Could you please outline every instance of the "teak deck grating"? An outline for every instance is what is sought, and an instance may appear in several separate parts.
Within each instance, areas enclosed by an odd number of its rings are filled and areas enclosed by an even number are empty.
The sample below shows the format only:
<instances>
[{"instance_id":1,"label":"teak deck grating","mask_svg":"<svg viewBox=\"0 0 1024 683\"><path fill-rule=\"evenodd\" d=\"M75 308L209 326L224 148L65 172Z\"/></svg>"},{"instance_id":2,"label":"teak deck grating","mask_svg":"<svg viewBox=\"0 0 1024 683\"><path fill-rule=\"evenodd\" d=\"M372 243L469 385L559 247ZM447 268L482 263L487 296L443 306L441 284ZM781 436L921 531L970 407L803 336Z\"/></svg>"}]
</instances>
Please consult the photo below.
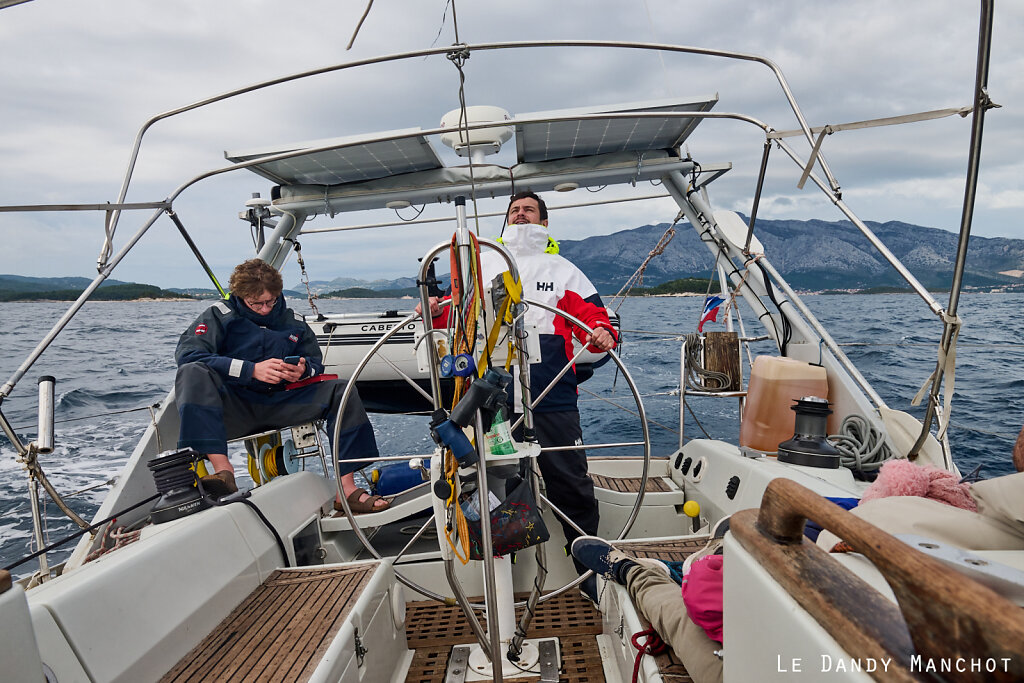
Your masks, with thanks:
<instances>
[{"instance_id":1,"label":"teak deck grating","mask_svg":"<svg viewBox=\"0 0 1024 683\"><path fill-rule=\"evenodd\" d=\"M161 683L189 683L213 680L221 681L286 682L308 680L379 563L367 563L355 567L277 570L236 608L212 632L161 679ZM571 591L537 605L528 636L532 638L559 638L561 653L561 681L565 683L595 683L604 681L602 662L596 636L602 633L602 615L580 594ZM419 683L433 683L444 679L451 646L476 642L459 607L446 607L432 601L408 603L406 622L408 646L416 651L405 681ZM617 547L634 556L681 560L704 546L706 538L616 543ZM655 658L664 674L681 683L692 681L671 650Z\"/></svg>"},{"instance_id":2,"label":"teak deck grating","mask_svg":"<svg viewBox=\"0 0 1024 683\"><path fill-rule=\"evenodd\" d=\"M618 492L639 493L641 478L637 477L625 478L605 476L591 473L591 477L596 487ZM646 493L669 492L674 491L662 477L648 477L644 491Z\"/></svg>"},{"instance_id":3,"label":"teak deck grating","mask_svg":"<svg viewBox=\"0 0 1024 683\"><path fill-rule=\"evenodd\" d=\"M599 647L595 636L602 633L601 615L587 599L571 591L538 605L528 634L530 638L559 638L561 653L561 670L560 683L601 683L605 681ZM410 602L407 611L406 623L408 646L416 650L405 683L433 683L444 680L451 646L476 642L459 607L441 607L435 602ZM672 561L682 561L705 546L708 537L698 537L690 539L655 541L618 542L614 545L633 557L652 557ZM668 647L665 652L654 657L664 677L674 683L692 683L692 679L674 652ZM521 609L517 611L517 620L523 614ZM525 599L525 593L516 599ZM480 618L486 630L486 621Z\"/></svg>"},{"instance_id":4,"label":"teak deck grating","mask_svg":"<svg viewBox=\"0 0 1024 683\"><path fill-rule=\"evenodd\" d=\"M601 614L582 595L566 593L538 604L528 634L529 638L559 638L562 658L562 674L560 681L576 683L604 682L604 677L600 654L595 636L602 632ZM406 683L433 683L444 680L449 654L453 645L474 643L475 639L464 616L458 607L441 607L435 601L412 602L407 607L406 626L409 647L415 649L415 655L406 678ZM525 599L528 595L520 594L517 599ZM482 598L472 598L472 602L480 602ZM523 614L520 608L516 620ZM486 622L481 616L481 620L486 630Z\"/></svg>"},{"instance_id":5,"label":"teak deck grating","mask_svg":"<svg viewBox=\"0 0 1024 683\"><path fill-rule=\"evenodd\" d=\"M355 567L324 569L292 569L275 571L237 607L198 645L161 679L161 683L183 683L215 680L220 681L286 682L307 680L317 665L379 563L369 563Z\"/></svg>"}]
</instances>

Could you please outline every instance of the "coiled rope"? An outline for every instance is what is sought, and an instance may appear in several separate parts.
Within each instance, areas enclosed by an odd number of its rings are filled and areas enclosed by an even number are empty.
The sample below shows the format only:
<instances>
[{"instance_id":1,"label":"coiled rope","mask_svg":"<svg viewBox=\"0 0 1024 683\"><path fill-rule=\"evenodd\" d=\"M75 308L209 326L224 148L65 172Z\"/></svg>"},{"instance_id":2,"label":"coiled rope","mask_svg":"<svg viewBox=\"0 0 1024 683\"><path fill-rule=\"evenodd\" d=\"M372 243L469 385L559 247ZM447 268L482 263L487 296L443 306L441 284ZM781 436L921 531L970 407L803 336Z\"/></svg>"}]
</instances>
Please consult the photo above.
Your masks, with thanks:
<instances>
[{"instance_id":1,"label":"coiled rope","mask_svg":"<svg viewBox=\"0 0 1024 683\"><path fill-rule=\"evenodd\" d=\"M894 456L885 441L883 435L861 415L852 414L845 418L837 434L829 435L828 438L839 451L841 465L851 470L858 479L873 479L875 473L885 462Z\"/></svg>"},{"instance_id":2,"label":"coiled rope","mask_svg":"<svg viewBox=\"0 0 1024 683\"><path fill-rule=\"evenodd\" d=\"M632 678L632 683L637 683L640 665L642 658L645 654L655 656L662 653L667 649L667 645L653 628L648 629L631 635L631 643L637 651L634 663ZM645 643L640 643L640 638L646 638Z\"/></svg>"}]
</instances>

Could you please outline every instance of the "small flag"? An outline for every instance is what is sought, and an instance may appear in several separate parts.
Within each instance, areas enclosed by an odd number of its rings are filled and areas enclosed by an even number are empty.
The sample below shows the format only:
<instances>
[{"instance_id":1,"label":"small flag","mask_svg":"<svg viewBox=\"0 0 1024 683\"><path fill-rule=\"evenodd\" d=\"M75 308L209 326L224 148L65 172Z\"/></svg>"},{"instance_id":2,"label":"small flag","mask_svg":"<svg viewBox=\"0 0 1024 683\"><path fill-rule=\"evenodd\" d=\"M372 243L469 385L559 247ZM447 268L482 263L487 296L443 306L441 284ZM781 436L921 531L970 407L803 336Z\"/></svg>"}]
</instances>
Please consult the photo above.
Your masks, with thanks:
<instances>
[{"instance_id":1,"label":"small flag","mask_svg":"<svg viewBox=\"0 0 1024 683\"><path fill-rule=\"evenodd\" d=\"M706 299L698 326L698 332L702 332L703 325L710 320L717 322L717 317L718 311L722 303L726 300L718 295L711 296Z\"/></svg>"}]
</instances>

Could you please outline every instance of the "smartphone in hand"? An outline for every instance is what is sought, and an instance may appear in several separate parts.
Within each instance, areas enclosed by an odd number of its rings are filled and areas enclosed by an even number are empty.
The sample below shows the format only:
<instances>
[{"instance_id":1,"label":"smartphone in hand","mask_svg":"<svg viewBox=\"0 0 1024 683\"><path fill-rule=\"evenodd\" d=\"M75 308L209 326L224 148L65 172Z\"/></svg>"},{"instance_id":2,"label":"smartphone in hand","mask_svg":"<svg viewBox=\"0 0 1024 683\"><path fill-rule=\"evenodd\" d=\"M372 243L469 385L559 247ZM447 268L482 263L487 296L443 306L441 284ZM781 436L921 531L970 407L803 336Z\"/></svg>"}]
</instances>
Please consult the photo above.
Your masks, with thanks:
<instances>
[{"instance_id":1,"label":"smartphone in hand","mask_svg":"<svg viewBox=\"0 0 1024 683\"><path fill-rule=\"evenodd\" d=\"M283 359L285 363L293 365L298 365L300 361L301 357L296 355L294 356L288 356Z\"/></svg>"}]
</instances>

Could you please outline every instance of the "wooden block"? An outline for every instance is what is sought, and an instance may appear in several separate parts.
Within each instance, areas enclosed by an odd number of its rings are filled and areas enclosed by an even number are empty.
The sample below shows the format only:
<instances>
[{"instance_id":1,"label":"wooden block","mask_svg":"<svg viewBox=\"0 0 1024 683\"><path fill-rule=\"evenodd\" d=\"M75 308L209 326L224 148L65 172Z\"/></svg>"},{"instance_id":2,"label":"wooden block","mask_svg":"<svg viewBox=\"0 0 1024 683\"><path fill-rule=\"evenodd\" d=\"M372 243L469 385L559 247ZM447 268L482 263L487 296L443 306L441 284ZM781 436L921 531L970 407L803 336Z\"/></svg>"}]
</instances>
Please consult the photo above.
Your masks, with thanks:
<instances>
[{"instance_id":1,"label":"wooden block","mask_svg":"<svg viewBox=\"0 0 1024 683\"><path fill-rule=\"evenodd\" d=\"M728 386L718 388L717 391L739 391L742 387L742 380L741 359L737 332L706 332L704 342L704 366L707 370L725 373L732 379Z\"/></svg>"}]
</instances>

